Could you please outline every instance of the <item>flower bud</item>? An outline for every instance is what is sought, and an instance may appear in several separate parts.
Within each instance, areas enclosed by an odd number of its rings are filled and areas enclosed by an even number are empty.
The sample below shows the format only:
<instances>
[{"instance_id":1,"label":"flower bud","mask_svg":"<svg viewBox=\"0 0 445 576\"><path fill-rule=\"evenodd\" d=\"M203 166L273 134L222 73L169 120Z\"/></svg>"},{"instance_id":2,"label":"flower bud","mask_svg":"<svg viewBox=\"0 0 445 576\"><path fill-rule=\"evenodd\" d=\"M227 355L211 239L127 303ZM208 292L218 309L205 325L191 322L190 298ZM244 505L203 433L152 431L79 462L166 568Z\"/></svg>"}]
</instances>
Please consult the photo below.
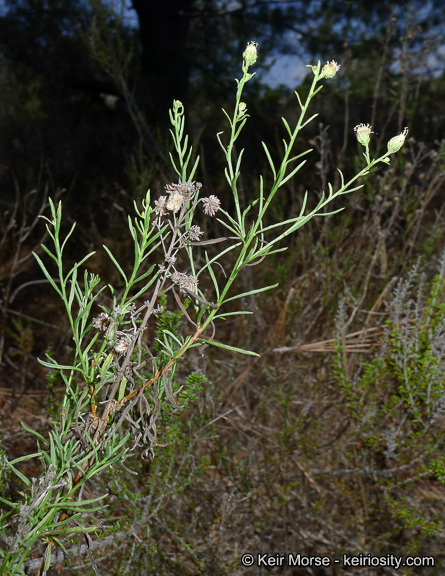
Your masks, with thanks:
<instances>
[{"instance_id":1,"label":"flower bud","mask_svg":"<svg viewBox=\"0 0 445 576\"><path fill-rule=\"evenodd\" d=\"M393 137L388 143L387 148L388 146L388 151L391 155L392 154L400 150L404 143L407 135L408 133L408 129L406 126L403 131L397 136Z\"/></svg>"},{"instance_id":2,"label":"flower bud","mask_svg":"<svg viewBox=\"0 0 445 576\"><path fill-rule=\"evenodd\" d=\"M247 106L245 102L241 102L239 103L238 112L238 118L242 118L245 114L247 110Z\"/></svg>"},{"instance_id":3,"label":"flower bud","mask_svg":"<svg viewBox=\"0 0 445 576\"><path fill-rule=\"evenodd\" d=\"M368 146L368 145L370 141L370 136L372 132L372 127L368 124L358 124L354 129L358 142L364 146Z\"/></svg>"},{"instance_id":4,"label":"flower bud","mask_svg":"<svg viewBox=\"0 0 445 576\"><path fill-rule=\"evenodd\" d=\"M247 67L249 67L255 63L257 59L257 49L258 43L256 42L249 42L247 45L246 49L243 54L243 58L245 63Z\"/></svg>"}]
</instances>

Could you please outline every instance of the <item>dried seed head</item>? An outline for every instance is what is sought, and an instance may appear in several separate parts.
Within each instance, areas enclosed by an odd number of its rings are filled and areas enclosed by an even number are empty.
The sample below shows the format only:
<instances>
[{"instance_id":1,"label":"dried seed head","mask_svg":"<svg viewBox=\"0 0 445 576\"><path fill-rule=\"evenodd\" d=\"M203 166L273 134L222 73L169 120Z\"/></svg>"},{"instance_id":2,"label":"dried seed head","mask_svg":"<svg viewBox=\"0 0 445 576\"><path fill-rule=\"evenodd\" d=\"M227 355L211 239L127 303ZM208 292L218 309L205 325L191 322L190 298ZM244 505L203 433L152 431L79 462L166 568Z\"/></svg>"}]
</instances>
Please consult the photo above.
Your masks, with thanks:
<instances>
[{"instance_id":1,"label":"dried seed head","mask_svg":"<svg viewBox=\"0 0 445 576\"><path fill-rule=\"evenodd\" d=\"M188 238L192 241L199 241L199 237L205 233L201 231L201 230L198 225L195 225L191 226L188 232Z\"/></svg>"},{"instance_id":2,"label":"dried seed head","mask_svg":"<svg viewBox=\"0 0 445 576\"><path fill-rule=\"evenodd\" d=\"M131 337L125 334L119 334L119 338L116 341L114 348L117 353L121 355L125 355L128 351L129 348L132 341Z\"/></svg>"},{"instance_id":3,"label":"dried seed head","mask_svg":"<svg viewBox=\"0 0 445 576\"><path fill-rule=\"evenodd\" d=\"M199 281L194 276L179 272L174 272L171 276L172 281L179 286L181 290L185 288L186 289L191 292L195 292L194 291Z\"/></svg>"},{"instance_id":4,"label":"dried seed head","mask_svg":"<svg viewBox=\"0 0 445 576\"><path fill-rule=\"evenodd\" d=\"M182 206L184 202L184 197L180 192L176 191L175 191L170 194L170 196L167 201L166 204L167 209L172 211L175 212L179 211Z\"/></svg>"},{"instance_id":5,"label":"dried seed head","mask_svg":"<svg viewBox=\"0 0 445 576\"><path fill-rule=\"evenodd\" d=\"M372 127L368 124L358 124L354 129L358 142L364 146L368 145L370 141L370 136L373 132L372 131Z\"/></svg>"},{"instance_id":6,"label":"dried seed head","mask_svg":"<svg viewBox=\"0 0 445 576\"><path fill-rule=\"evenodd\" d=\"M203 198L202 200L203 204L203 209L205 214L210 216L214 216L219 209L221 203L219 199L214 195L212 195L207 198Z\"/></svg>"},{"instance_id":7,"label":"dried seed head","mask_svg":"<svg viewBox=\"0 0 445 576\"><path fill-rule=\"evenodd\" d=\"M192 182L166 184L165 188L166 192L170 194L174 192L179 192L185 197L189 198L195 195L199 191L202 186L202 184L198 182Z\"/></svg>"},{"instance_id":8,"label":"dried seed head","mask_svg":"<svg viewBox=\"0 0 445 576\"><path fill-rule=\"evenodd\" d=\"M95 329L100 330L104 333L106 331L110 323L111 319L106 312L101 312L93 321L93 326Z\"/></svg>"},{"instance_id":9,"label":"dried seed head","mask_svg":"<svg viewBox=\"0 0 445 576\"><path fill-rule=\"evenodd\" d=\"M163 215L167 213L166 202L167 204L167 198L166 196L162 196L157 200L155 200L155 211L158 216Z\"/></svg>"},{"instance_id":10,"label":"dried seed head","mask_svg":"<svg viewBox=\"0 0 445 576\"><path fill-rule=\"evenodd\" d=\"M184 182L186 183L168 184L165 187L166 192L170 195L166 203L166 208L176 213L183 206L184 202L187 202L193 198L202 186L202 184L198 182Z\"/></svg>"},{"instance_id":11,"label":"dried seed head","mask_svg":"<svg viewBox=\"0 0 445 576\"><path fill-rule=\"evenodd\" d=\"M175 264L175 263L177 259L176 257L172 255L173 256L168 256L165 258L165 262L168 264Z\"/></svg>"}]
</instances>

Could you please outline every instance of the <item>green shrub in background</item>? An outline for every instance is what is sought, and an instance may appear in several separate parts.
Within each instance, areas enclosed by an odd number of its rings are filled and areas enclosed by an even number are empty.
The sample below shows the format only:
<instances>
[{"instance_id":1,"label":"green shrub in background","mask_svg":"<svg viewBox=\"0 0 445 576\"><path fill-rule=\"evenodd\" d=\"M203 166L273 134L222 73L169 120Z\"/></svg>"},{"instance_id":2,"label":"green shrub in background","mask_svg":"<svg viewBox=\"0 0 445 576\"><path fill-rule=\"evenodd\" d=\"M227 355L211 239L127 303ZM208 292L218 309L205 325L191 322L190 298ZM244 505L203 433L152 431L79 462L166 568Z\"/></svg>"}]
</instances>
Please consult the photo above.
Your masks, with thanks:
<instances>
[{"instance_id":1,"label":"green shrub in background","mask_svg":"<svg viewBox=\"0 0 445 576\"><path fill-rule=\"evenodd\" d=\"M387 306L388 317L378 349L373 358L361 364L355 374L351 375L342 344L338 345L334 367L337 381L345 396L350 425L348 440L343 452L352 457L346 467L362 475L368 491L366 516L377 506L377 499L382 496L392 514L408 529L415 528L426 536L440 529L439 519L423 511L413 493L423 480L438 482L444 479L443 442L445 403L445 301L444 297L445 277L445 252L441 260L438 273L430 284L421 272L419 263L413 267L406 280L400 280ZM337 326L340 344L345 320L341 306Z\"/></svg>"},{"instance_id":2,"label":"green shrub in background","mask_svg":"<svg viewBox=\"0 0 445 576\"><path fill-rule=\"evenodd\" d=\"M235 144L248 119L247 106L242 100L243 88L253 76L249 69L257 59L256 43L249 43L243 55L243 76L238 82L233 115L226 114L231 134L226 141L221 133L217 137L226 161L225 175L233 196L233 214L226 211L216 196L201 196L201 183L194 181L199 159L192 161L193 151L184 132L185 125L183 105L175 100L170 116L175 155L170 157L179 182L165 185L166 194L152 202L149 191L140 206L135 204L135 216L128 218L129 235L134 248L133 263L128 273L126 263L118 261L108 248L104 248L122 278L123 288L103 284L98 276L81 269L92 253L66 271L64 263L64 251L75 225L65 238L61 237L62 205L50 202L51 215L46 220L52 247L41 246L57 270L57 278L53 278L50 267L36 254L36 258L46 278L64 304L73 338L72 363L60 364L50 356L43 363L54 374L60 375L66 389L58 415L47 438L23 426L38 439L36 453L9 461L2 455L2 465L23 483L19 499L0 498L8 509L1 513L1 532L8 548L0 551L2 558L1 572L8 575L23 574L26 558L39 541L46 545L38 573L43 575L55 561L55 546L65 550L66 536L79 533L89 542L91 532L97 535L101 524L94 521L95 515L106 507L107 493L94 498L85 497L86 483L106 470L121 466L134 452L153 459L160 424L165 425L170 406L178 410L203 382L201 374L191 374L182 386L178 377L178 364L188 351L198 347L201 353L209 346L256 356L254 352L230 346L216 339L218 321L223 321L230 316L251 312L231 309L232 301L277 287L265 286L241 293L234 291L235 280L245 267L259 264L267 257L285 250L280 243L315 216L325 216L340 211L325 212L326 206L342 195L360 189L359 179L378 163L389 163L389 156L400 149L405 140L406 130L389 141L387 153L373 160L369 155L370 125L356 127L357 140L365 147L366 166L348 181L340 174L341 185L335 192L331 184L313 208L308 208L308 193L303 197L299 216L265 226L265 216L282 186L297 174L310 150L300 153L294 152L294 144L299 133L316 115L306 118L310 102L321 89L320 80L334 77L339 67L334 61L311 67L314 75L312 85L305 101L296 93L301 114L293 130L283 118L286 133L280 166L275 165L266 145L262 143L271 171L271 179L260 179L257 198L245 207L240 201L239 184L243 151L236 155ZM208 240L194 219L199 214L209 218L215 217L227 232L225 236ZM20 470L20 462L36 457L44 467L40 478L28 479ZM112 306L104 306L103 301L106 291L111 294ZM204 259L196 258L197 250L203 251ZM208 284L213 288L205 290L198 287ZM94 571L98 572L88 548ZM188 330L183 329L181 321L187 324Z\"/></svg>"}]
</instances>

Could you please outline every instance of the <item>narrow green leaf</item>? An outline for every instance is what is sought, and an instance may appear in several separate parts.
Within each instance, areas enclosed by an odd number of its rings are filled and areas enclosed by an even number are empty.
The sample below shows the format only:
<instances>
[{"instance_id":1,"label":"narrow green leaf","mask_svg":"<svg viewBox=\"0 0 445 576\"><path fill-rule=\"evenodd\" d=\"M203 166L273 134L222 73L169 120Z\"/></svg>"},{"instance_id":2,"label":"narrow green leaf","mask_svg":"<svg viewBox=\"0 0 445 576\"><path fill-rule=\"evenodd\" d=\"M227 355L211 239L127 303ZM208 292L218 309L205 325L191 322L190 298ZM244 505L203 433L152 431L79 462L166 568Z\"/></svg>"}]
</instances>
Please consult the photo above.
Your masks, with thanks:
<instances>
[{"instance_id":1,"label":"narrow green leaf","mask_svg":"<svg viewBox=\"0 0 445 576\"><path fill-rule=\"evenodd\" d=\"M108 493L102 495L92 499L75 501L61 501L57 503L49 503L48 508L58 509L61 508L65 508L71 510L75 509L79 509L79 511L82 511L82 508L90 504L98 502L105 499L108 495Z\"/></svg>"},{"instance_id":2,"label":"narrow green leaf","mask_svg":"<svg viewBox=\"0 0 445 576\"><path fill-rule=\"evenodd\" d=\"M45 556L44 566L43 571L45 572L49 570L51 563L51 557L52 545L50 544L48 544L46 549Z\"/></svg>"},{"instance_id":3,"label":"narrow green leaf","mask_svg":"<svg viewBox=\"0 0 445 576\"><path fill-rule=\"evenodd\" d=\"M338 171L340 175L341 181L341 185L340 189L341 189L345 186L344 177L342 172L339 168Z\"/></svg>"},{"instance_id":4,"label":"narrow green leaf","mask_svg":"<svg viewBox=\"0 0 445 576\"><path fill-rule=\"evenodd\" d=\"M22 421L21 420L21 425L25 430L38 438L47 445L48 442L41 434L34 430L30 428Z\"/></svg>"},{"instance_id":5,"label":"narrow green leaf","mask_svg":"<svg viewBox=\"0 0 445 576\"><path fill-rule=\"evenodd\" d=\"M132 298L128 300L128 303L132 302L140 297L143 293L147 291L150 286L157 280L159 274L157 272L149 281L149 282L142 287Z\"/></svg>"},{"instance_id":6,"label":"narrow green leaf","mask_svg":"<svg viewBox=\"0 0 445 576\"><path fill-rule=\"evenodd\" d=\"M51 433L49 437L50 443L50 455L52 464L54 464L54 466L57 466L57 460L56 453L53 436Z\"/></svg>"},{"instance_id":7,"label":"narrow green leaf","mask_svg":"<svg viewBox=\"0 0 445 576\"><path fill-rule=\"evenodd\" d=\"M236 295L230 298L224 300L224 304L230 301L255 294L261 293L270 289L272 289L276 288L279 284L277 282L276 284L264 287L246 292L239 294Z\"/></svg>"},{"instance_id":8,"label":"narrow green leaf","mask_svg":"<svg viewBox=\"0 0 445 576\"><path fill-rule=\"evenodd\" d=\"M269 162L270 167L272 171L275 180L276 176L276 170L274 166L273 161L271 157L267 147L265 143L263 141L261 142L266 154L266 156Z\"/></svg>"},{"instance_id":9,"label":"narrow green leaf","mask_svg":"<svg viewBox=\"0 0 445 576\"><path fill-rule=\"evenodd\" d=\"M312 152L313 150L314 149L309 149L299 154L298 155L288 159L287 163L289 164L290 163Z\"/></svg>"},{"instance_id":10,"label":"narrow green leaf","mask_svg":"<svg viewBox=\"0 0 445 576\"><path fill-rule=\"evenodd\" d=\"M9 506L14 510L20 508L21 504L17 502L15 503L3 498L4 497L0 497L0 501ZM7 517L5 516L7 515L3 516L3 512L1 516L0 514L0 519ZM11 511L6 514L9 515L13 512Z\"/></svg>"},{"instance_id":11,"label":"narrow green leaf","mask_svg":"<svg viewBox=\"0 0 445 576\"><path fill-rule=\"evenodd\" d=\"M233 138L233 141L237 140L238 137L247 120L247 118L245 118L241 123L237 129Z\"/></svg>"},{"instance_id":12,"label":"narrow green leaf","mask_svg":"<svg viewBox=\"0 0 445 576\"><path fill-rule=\"evenodd\" d=\"M321 213L321 212L314 215L315 216L328 216L336 214L344 210L346 208L344 207L343 207L336 210L330 211L332 212L327 212Z\"/></svg>"},{"instance_id":13,"label":"narrow green leaf","mask_svg":"<svg viewBox=\"0 0 445 576\"><path fill-rule=\"evenodd\" d=\"M347 194L353 192L362 188L363 188L363 184L356 187L349 189L346 190L341 192L338 192L339 195Z\"/></svg>"},{"instance_id":14,"label":"narrow green leaf","mask_svg":"<svg viewBox=\"0 0 445 576\"><path fill-rule=\"evenodd\" d=\"M236 166L235 172L238 176L240 173L240 171L242 159L245 149L242 149L239 154Z\"/></svg>"},{"instance_id":15,"label":"narrow green leaf","mask_svg":"<svg viewBox=\"0 0 445 576\"><path fill-rule=\"evenodd\" d=\"M33 454L22 456L15 459L7 463L10 465L10 464L14 464L33 458L41 457L41 453L33 453Z\"/></svg>"},{"instance_id":16,"label":"narrow green leaf","mask_svg":"<svg viewBox=\"0 0 445 576\"><path fill-rule=\"evenodd\" d=\"M196 160L188 178L189 181L192 181L195 175L200 160L200 156L197 156Z\"/></svg>"},{"instance_id":17,"label":"narrow green leaf","mask_svg":"<svg viewBox=\"0 0 445 576\"><path fill-rule=\"evenodd\" d=\"M115 258L110 251L104 244L103 247L106 251L116 267L122 276L126 284L128 284L128 281L126 276L119 264Z\"/></svg>"},{"instance_id":18,"label":"narrow green leaf","mask_svg":"<svg viewBox=\"0 0 445 576\"><path fill-rule=\"evenodd\" d=\"M224 114L227 118L231 127L232 127L232 119L224 109L222 109L222 110ZM222 133L223 132L219 133L222 134Z\"/></svg>"},{"instance_id":19,"label":"narrow green leaf","mask_svg":"<svg viewBox=\"0 0 445 576\"><path fill-rule=\"evenodd\" d=\"M314 119L320 114L316 113L308 119L301 125L300 130L302 129ZM319 90L321 88L320 86ZM318 89L317 92L319 91Z\"/></svg>"},{"instance_id":20,"label":"narrow green leaf","mask_svg":"<svg viewBox=\"0 0 445 576\"><path fill-rule=\"evenodd\" d=\"M301 110L305 109L304 108L304 107L301 100L299 95L297 91L294 91L295 94L298 100Z\"/></svg>"},{"instance_id":21,"label":"narrow green leaf","mask_svg":"<svg viewBox=\"0 0 445 576\"><path fill-rule=\"evenodd\" d=\"M207 267L215 289L217 299L218 301L220 296L219 287L216 278L211 265L209 259L207 251L205 251L205 258L207 263L206 266Z\"/></svg>"},{"instance_id":22,"label":"narrow green leaf","mask_svg":"<svg viewBox=\"0 0 445 576\"><path fill-rule=\"evenodd\" d=\"M239 230L239 226L236 220L230 216L230 214L223 209L221 208L219 208L219 212L223 214L233 225L234 227L238 229L238 234L237 234L238 236L240 232ZM222 222L223 224L225 223L223 222Z\"/></svg>"},{"instance_id":23,"label":"narrow green leaf","mask_svg":"<svg viewBox=\"0 0 445 576\"><path fill-rule=\"evenodd\" d=\"M46 246L42 244L41 246L44 251L57 263L58 263L58 259L57 256L52 253Z\"/></svg>"},{"instance_id":24,"label":"narrow green leaf","mask_svg":"<svg viewBox=\"0 0 445 576\"><path fill-rule=\"evenodd\" d=\"M134 280L134 284L138 283L139 282L152 274L152 272L156 265L152 265L149 269L140 276ZM156 273L156 278L159 274L160 273Z\"/></svg>"},{"instance_id":25,"label":"narrow green leaf","mask_svg":"<svg viewBox=\"0 0 445 576\"><path fill-rule=\"evenodd\" d=\"M225 228L229 230L234 234L239 237L241 233L230 226L225 222L219 218L216 218L216 220L222 224Z\"/></svg>"},{"instance_id":26,"label":"narrow green leaf","mask_svg":"<svg viewBox=\"0 0 445 576\"><path fill-rule=\"evenodd\" d=\"M180 347L183 345L183 344L177 336L170 331L166 329L164 330L164 334L166 334L172 338L173 340L177 342Z\"/></svg>"},{"instance_id":27,"label":"narrow green leaf","mask_svg":"<svg viewBox=\"0 0 445 576\"><path fill-rule=\"evenodd\" d=\"M285 126L288 133L291 138L292 138L292 134L293 135L288 123L284 117L281 117L282 121Z\"/></svg>"},{"instance_id":28,"label":"narrow green leaf","mask_svg":"<svg viewBox=\"0 0 445 576\"><path fill-rule=\"evenodd\" d=\"M45 276L52 286L63 300L63 296L61 291L52 278L49 274L45 266L39 256L38 256L34 251L33 254L37 261Z\"/></svg>"},{"instance_id":29,"label":"narrow green leaf","mask_svg":"<svg viewBox=\"0 0 445 576\"><path fill-rule=\"evenodd\" d=\"M75 293L76 286L77 282L77 268L74 268L73 271L70 288L68 300L68 309L70 310L72 309L72 305Z\"/></svg>"},{"instance_id":30,"label":"narrow green leaf","mask_svg":"<svg viewBox=\"0 0 445 576\"><path fill-rule=\"evenodd\" d=\"M180 177L181 175L181 173L176 166L172 153L170 152L169 154L171 163L174 170Z\"/></svg>"},{"instance_id":31,"label":"narrow green leaf","mask_svg":"<svg viewBox=\"0 0 445 576\"><path fill-rule=\"evenodd\" d=\"M67 234L64 241L63 242L60 249L61 254L63 253L65 246L67 242L73 233L76 226L76 222L74 222L70 230ZM57 233L58 235L58 231L57 229ZM60 227L60 222L59 225Z\"/></svg>"},{"instance_id":32,"label":"narrow green leaf","mask_svg":"<svg viewBox=\"0 0 445 576\"><path fill-rule=\"evenodd\" d=\"M247 355L256 356L256 357L260 357L260 355L252 351L247 350L231 346L212 340L207 340L203 338L199 338L199 342L204 342L210 345L225 349L231 351Z\"/></svg>"},{"instance_id":33,"label":"narrow green leaf","mask_svg":"<svg viewBox=\"0 0 445 576\"><path fill-rule=\"evenodd\" d=\"M302 217L300 216L291 219L276 223L261 229L261 232L265 232L278 227L284 226L287 224L293 223L297 221Z\"/></svg>"},{"instance_id":34,"label":"narrow green leaf","mask_svg":"<svg viewBox=\"0 0 445 576\"><path fill-rule=\"evenodd\" d=\"M39 358L38 357L38 362L44 366L52 369L59 370L76 370L81 371L81 367L72 366L66 365L61 365L54 361L50 362L47 362Z\"/></svg>"},{"instance_id":35,"label":"narrow green leaf","mask_svg":"<svg viewBox=\"0 0 445 576\"><path fill-rule=\"evenodd\" d=\"M219 253L208 262L211 264L219 259L228 252L241 245L241 242L237 242L237 243L231 246L230 246L223 251ZM197 276L199 277L200 274L207 268L207 264L206 264L198 271Z\"/></svg>"},{"instance_id":36,"label":"narrow green leaf","mask_svg":"<svg viewBox=\"0 0 445 576\"><path fill-rule=\"evenodd\" d=\"M30 480L19 471L9 462L7 462L8 467L12 469L12 470L25 484L28 488L31 487L31 484Z\"/></svg>"},{"instance_id":37,"label":"narrow green leaf","mask_svg":"<svg viewBox=\"0 0 445 576\"><path fill-rule=\"evenodd\" d=\"M225 320L227 316L244 315L253 315L253 311L242 310L244 311L241 311L229 312L216 315L212 318L215 320L219 318Z\"/></svg>"},{"instance_id":38,"label":"narrow green leaf","mask_svg":"<svg viewBox=\"0 0 445 576\"><path fill-rule=\"evenodd\" d=\"M302 162L285 177L283 179L280 183L280 187L281 186L290 179L306 164L307 160L305 160Z\"/></svg>"}]
</instances>

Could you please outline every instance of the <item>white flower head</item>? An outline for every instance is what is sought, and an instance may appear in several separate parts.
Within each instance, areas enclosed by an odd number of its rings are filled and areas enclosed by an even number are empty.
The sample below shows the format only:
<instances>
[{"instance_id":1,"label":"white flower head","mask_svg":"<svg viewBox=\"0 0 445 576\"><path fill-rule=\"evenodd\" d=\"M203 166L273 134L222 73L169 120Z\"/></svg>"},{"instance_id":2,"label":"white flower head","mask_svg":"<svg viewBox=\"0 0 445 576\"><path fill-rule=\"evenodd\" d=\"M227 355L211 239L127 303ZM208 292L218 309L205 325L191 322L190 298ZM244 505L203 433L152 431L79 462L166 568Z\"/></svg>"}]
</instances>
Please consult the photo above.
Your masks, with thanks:
<instances>
[{"instance_id":1,"label":"white flower head","mask_svg":"<svg viewBox=\"0 0 445 576\"><path fill-rule=\"evenodd\" d=\"M247 66L247 68L251 66L256 63L257 57L257 49L258 43L256 42L249 42L243 54L243 58L246 66Z\"/></svg>"},{"instance_id":2,"label":"white flower head","mask_svg":"<svg viewBox=\"0 0 445 576\"><path fill-rule=\"evenodd\" d=\"M326 65L322 68L321 76L319 77L324 78L333 78L341 67L341 65L337 64L333 59L330 63L329 60Z\"/></svg>"},{"instance_id":3,"label":"white flower head","mask_svg":"<svg viewBox=\"0 0 445 576\"><path fill-rule=\"evenodd\" d=\"M354 129L358 142L364 146L368 145L370 141L370 136L373 132L372 131L372 127L368 124L358 124Z\"/></svg>"},{"instance_id":4,"label":"white flower head","mask_svg":"<svg viewBox=\"0 0 445 576\"><path fill-rule=\"evenodd\" d=\"M388 146L388 152L392 154L400 150L404 143L407 135L408 133L408 129L406 126L403 131L397 136L393 137L388 143L387 148Z\"/></svg>"}]
</instances>

